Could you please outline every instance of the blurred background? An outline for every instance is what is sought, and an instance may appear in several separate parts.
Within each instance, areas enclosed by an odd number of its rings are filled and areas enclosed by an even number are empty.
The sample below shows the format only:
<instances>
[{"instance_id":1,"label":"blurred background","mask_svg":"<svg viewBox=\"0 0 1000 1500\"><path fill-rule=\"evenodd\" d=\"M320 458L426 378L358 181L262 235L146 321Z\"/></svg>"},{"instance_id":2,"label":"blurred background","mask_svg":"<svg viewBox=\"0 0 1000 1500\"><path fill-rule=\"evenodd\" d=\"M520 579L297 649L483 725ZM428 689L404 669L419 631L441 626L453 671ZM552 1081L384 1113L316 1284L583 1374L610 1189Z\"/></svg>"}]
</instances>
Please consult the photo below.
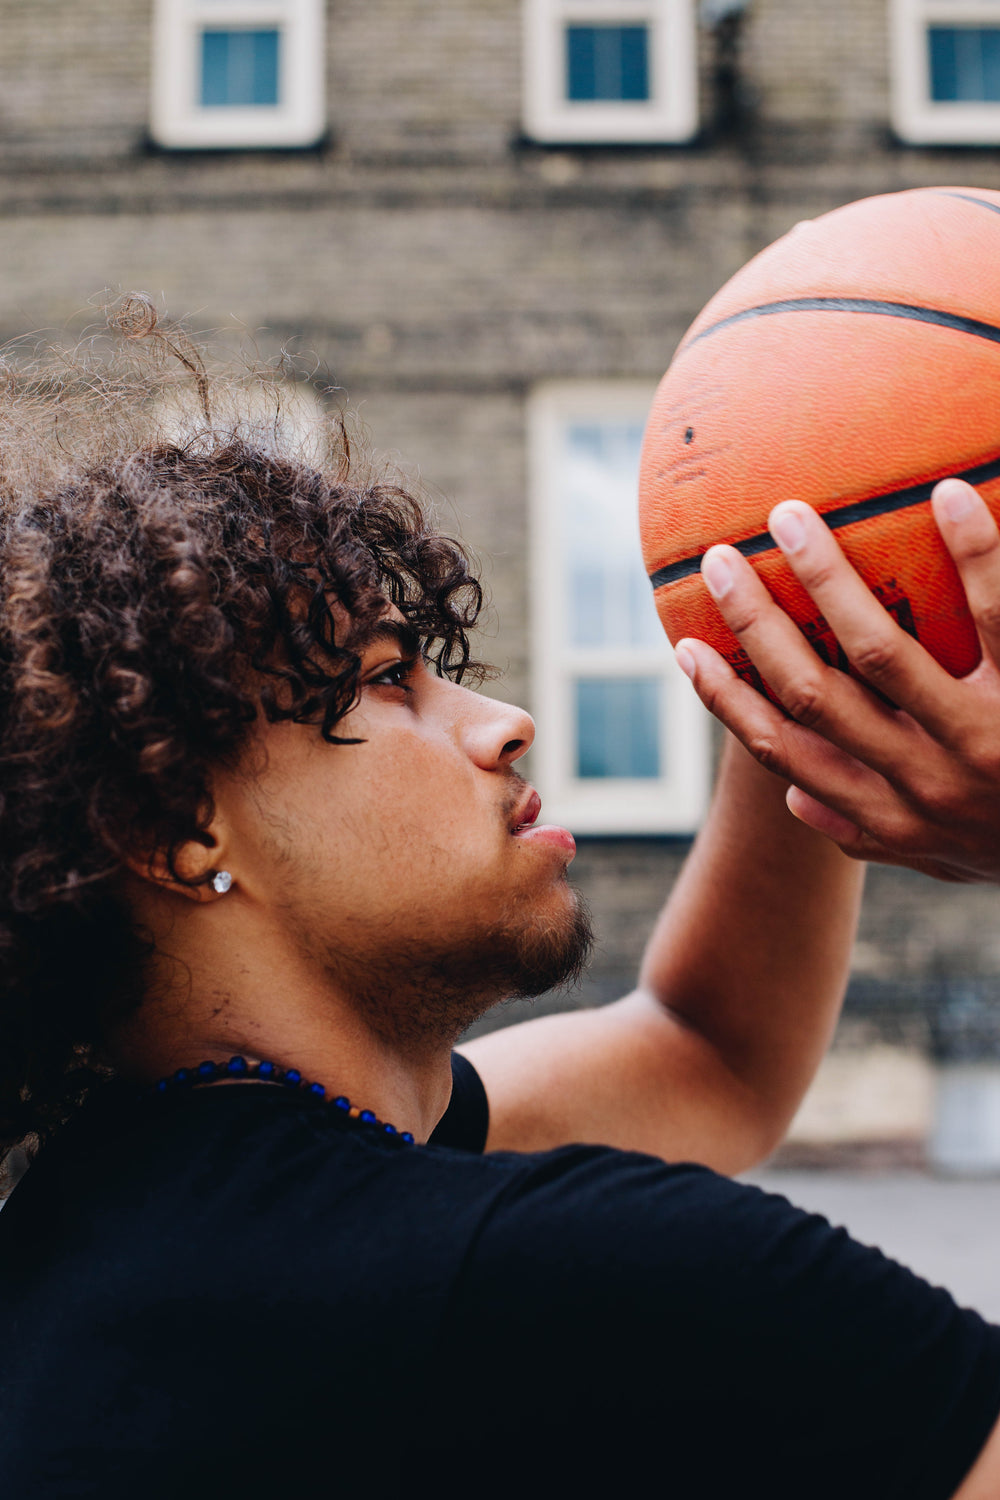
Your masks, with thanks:
<instances>
[{"instance_id":1,"label":"blurred background","mask_svg":"<svg viewBox=\"0 0 1000 1500\"><path fill-rule=\"evenodd\" d=\"M542 998L535 1010L599 1004L630 989L644 939L704 812L718 741L664 646L638 555L633 510L638 451L651 394L688 322L748 256L798 222L863 195L942 183L1000 188L1000 0L221 0L0 0L0 338L95 321L90 300L104 288L146 290L166 313L273 355L286 344L298 352L303 400L342 401L364 422L375 450L433 493L444 519L480 555L494 606L484 650L505 673L493 691L529 705L540 729L530 768L550 816L580 835L576 876L595 909L600 947L581 990ZM844 1019L833 1051L766 1181L831 1213L1000 1317L986 1251L1000 1222L1000 1185L962 1180L1000 1172L1000 897L994 890L947 888L906 872L873 869ZM483 1024L503 1024L525 1013L513 1005Z\"/></svg>"}]
</instances>

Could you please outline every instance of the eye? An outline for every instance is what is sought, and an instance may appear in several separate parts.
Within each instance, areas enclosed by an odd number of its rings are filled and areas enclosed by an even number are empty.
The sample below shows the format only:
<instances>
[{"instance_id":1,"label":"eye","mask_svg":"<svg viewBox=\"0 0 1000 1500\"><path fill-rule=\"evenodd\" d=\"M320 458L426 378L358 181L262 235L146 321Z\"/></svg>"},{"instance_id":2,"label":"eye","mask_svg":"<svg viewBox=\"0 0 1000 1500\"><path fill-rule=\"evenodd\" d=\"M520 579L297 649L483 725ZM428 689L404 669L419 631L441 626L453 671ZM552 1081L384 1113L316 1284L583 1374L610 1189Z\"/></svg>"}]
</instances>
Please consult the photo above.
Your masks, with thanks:
<instances>
[{"instance_id":1,"label":"eye","mask_svg":"<svg viewBox=\"0 0 1000 1500\"><path fill-rule=\"evenodd\" d=\"M415 669L417 662L413 659L398 659L385 666L367 680L367 685L374 686L396 688L408 693L413 690L408 681Z\"/></svg>"}]
</instances>

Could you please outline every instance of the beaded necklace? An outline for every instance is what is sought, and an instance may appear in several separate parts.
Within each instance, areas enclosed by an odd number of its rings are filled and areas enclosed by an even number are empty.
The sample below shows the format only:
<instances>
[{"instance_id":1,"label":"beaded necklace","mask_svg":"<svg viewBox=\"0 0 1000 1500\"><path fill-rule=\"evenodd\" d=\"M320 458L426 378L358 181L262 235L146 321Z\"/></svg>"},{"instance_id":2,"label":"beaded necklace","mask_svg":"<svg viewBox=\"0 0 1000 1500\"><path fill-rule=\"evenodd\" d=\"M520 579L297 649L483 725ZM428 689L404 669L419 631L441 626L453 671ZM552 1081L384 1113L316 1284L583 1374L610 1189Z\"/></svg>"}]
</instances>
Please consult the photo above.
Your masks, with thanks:
<instances>
[{"instance_id":1,"label":"beaded necklace","mask_svg":"<svg viewBox=\"0 0 1000 1500\"><path fill-rule=\"evenodd\" d=\"M282 1085L290 1090L301 1091L320 1100L326 1101L327 1091L321 1083L306 1081L298 1069L286 1069L271 1061L249 1062L245 1057L237 1055L224 1064L206 1060L194 1068L179 1068L171 1075L158 1081L153 1090L161 1095L202 1085L209 1085L226 1080L255 1080ZM414 1136L408 1131L400 1131L390 1123L379 1120L373 1111L352 1105L346 1096L340 1095L330 1100L330 1107L341 1112L343 1116L408 1145L414 1144Z\"/></svg>"}]
</instances>

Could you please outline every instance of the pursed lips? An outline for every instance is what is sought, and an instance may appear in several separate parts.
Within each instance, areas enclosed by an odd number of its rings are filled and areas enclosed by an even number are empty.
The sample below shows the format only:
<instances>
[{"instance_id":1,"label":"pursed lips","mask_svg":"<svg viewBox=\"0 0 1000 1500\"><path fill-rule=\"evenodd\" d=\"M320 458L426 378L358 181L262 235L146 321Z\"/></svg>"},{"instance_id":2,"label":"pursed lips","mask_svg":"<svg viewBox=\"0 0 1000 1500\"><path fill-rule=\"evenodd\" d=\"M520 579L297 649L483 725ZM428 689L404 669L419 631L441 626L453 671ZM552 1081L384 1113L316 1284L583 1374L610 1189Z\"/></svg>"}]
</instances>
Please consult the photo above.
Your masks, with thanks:
<instances>
[{"instance_id":1,"label":"pursed lips","mask_svg":"<svg viewBox=\"0 0 1000 1500\"><path fill-rule=\"evenodd\" d=\"M541 811L541 800L538 794L533 788L529 788L527 797L523 800L515 815L514 825L512 831L515 835L535 823Z\"/></svg>"},{"instance_id":2,"label":"pursed lips","mask_svg":"<svg viewBox=\"0 0 1000 1500\"><path fill-rule=\"evenodd\" d=\"M576 851L575 839L567 829L556 825L538 825L537 820L541 811L541 799L533 788L527 787L526 794L515 811L511 835L540 846L550 846L571 861Z\"/></svg>"}]
</instances>

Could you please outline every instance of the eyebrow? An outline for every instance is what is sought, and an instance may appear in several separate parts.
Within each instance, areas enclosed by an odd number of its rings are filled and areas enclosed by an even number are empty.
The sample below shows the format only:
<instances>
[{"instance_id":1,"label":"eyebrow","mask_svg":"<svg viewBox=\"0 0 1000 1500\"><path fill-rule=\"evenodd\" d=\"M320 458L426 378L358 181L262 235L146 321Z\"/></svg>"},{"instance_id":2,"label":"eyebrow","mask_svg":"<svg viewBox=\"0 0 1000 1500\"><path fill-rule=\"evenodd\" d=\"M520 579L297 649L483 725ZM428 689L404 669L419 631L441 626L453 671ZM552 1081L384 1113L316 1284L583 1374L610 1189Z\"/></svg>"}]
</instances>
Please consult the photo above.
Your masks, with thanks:
<instances>
[{"instance_id":1,"label":"eyebrow","mask_svg":"<svg viewBox=\"0 0 1000 1500\"><path fill-rule=\"evenodd\" d=\"M382 620L375 624L359 643L360 650L365 651L379 644L386 643L395 644L405 658L415 658L420 654L421 636L409 623L392 620Z\"/></svg>"}]
</instances>

